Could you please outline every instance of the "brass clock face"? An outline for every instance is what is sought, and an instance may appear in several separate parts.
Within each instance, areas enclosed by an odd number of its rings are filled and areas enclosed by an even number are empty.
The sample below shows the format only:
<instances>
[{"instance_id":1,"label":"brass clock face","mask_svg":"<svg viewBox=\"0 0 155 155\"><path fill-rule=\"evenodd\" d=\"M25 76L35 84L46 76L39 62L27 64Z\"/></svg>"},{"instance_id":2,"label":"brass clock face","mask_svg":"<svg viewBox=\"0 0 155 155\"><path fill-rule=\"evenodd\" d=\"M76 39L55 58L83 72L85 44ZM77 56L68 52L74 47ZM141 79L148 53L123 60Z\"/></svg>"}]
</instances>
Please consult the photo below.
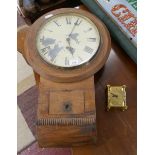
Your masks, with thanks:
<instances>
[{"instance_id":1,"label":"brass clock face","mask_svg":"<svg viewBox=\"0 0 155 155\"><path fill-rule=\"evenodd\" d=\"M100 43L100 35L98 30L95 24L89 19L88 18L77 13L68 14L66 13L61 13L61 14L50 17L40 28L40 29L37 34L36 42L36 46L39 53L42 58L48 63L55 66L68 68L70 67L74 67L79 66L88 62L94 57L98 50Z\"/></svg>"}]
</instances>

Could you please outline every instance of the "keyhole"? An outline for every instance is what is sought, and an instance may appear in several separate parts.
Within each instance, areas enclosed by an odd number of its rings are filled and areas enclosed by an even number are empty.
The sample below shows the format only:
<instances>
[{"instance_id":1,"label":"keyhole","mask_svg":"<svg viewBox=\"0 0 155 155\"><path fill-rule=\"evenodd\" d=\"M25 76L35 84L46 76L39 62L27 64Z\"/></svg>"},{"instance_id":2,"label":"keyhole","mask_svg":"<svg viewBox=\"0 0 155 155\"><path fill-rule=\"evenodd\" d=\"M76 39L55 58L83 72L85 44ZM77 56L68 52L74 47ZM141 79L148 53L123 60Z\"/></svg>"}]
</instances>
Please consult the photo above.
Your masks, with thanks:
<instances>
[{"instance_id":1,"label":"keyhole","mask_svg":"<svg viewBox=\"0 0 155 155\"><path fill-rule=\"evenodd\" d=\"M65 104L65 106L66 111L69 107L68 103L66 106Z\"/></svg>"},{"instance_id":2,"label":"keyhole","mask_svg":"<svg viewBox=\"0 0 155 155\"><path fill-rule=\"evenodd\" d=\"M72 106L70 102L65 102L64 105L64 111L67 112L71 111L72 110Z\"/></svg>"}]
</instances>

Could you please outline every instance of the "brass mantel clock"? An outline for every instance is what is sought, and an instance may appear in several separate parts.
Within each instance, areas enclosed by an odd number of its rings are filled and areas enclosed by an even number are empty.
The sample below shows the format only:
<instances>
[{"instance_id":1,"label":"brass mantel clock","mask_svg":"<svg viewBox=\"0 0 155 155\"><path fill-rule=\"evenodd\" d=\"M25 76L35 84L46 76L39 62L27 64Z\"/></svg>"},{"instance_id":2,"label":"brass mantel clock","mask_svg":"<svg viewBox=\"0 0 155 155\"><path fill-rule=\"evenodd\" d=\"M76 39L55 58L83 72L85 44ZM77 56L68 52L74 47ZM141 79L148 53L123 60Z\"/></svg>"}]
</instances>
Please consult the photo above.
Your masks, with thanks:
<instances>
[{"instance_id":1,"label":"brass mantel clock","mask_svg":"<svg viewBox=\"0 0 155 155\"><path fill-rule=\"evenodd\" d=\"M39 95L36 127L38 143L41 147L60 146L70 146L90 143L95 142L97 134L96 127L96 112L95 103L94 80L94 75L105 63L108 57L110 49L110 37L106 27L97 17L88 12L78 9L65 8L52 11L39 18L33 25L18 32L18 36L20 44L18 44L18 48L25 58L29 65L31 65L35 73L39 78L38 86L39 90Z\"/></svg>"}]
</instances>

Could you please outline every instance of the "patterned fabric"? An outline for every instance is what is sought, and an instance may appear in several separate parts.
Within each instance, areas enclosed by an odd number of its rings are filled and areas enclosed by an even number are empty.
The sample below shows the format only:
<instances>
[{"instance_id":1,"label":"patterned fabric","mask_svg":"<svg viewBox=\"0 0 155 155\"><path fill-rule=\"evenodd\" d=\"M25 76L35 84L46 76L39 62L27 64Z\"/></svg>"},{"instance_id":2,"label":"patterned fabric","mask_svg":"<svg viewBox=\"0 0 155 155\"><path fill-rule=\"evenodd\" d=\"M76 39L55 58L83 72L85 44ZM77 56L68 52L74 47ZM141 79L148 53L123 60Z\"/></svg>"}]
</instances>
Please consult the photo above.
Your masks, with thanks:
<instances>
[{"instance_id":1,"label":"patterned fabric","mask_svg":"<svg viewBox=\"0 0 155 155\"><path fill-rule=\"evenodd\" d=\"M32 86L32 87L21 94L17 97L18 107L18 116L17 114L18 122L18 134L17 132L18 138L18 154L21 155L63 155L71 155L71 149L69 148L46 148L48 149L43 148L39 148L38 144L35 137L36 136L35 127L36 117L37 101L38 95L38 91L36 86Z\"/></svg>"}]
</instances>

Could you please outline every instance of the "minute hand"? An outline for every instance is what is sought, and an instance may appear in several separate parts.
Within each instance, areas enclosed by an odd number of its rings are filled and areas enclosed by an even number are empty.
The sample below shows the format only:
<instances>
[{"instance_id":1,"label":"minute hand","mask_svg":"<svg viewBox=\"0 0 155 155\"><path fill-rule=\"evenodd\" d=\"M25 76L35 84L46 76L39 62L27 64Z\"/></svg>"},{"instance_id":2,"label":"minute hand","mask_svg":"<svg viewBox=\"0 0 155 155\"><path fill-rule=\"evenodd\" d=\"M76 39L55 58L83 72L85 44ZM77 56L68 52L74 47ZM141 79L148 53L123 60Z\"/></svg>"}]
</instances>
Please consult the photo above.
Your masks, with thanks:
<instances>
[{"instance_id":1,"label":"minute hand","mask_svg":"<svg viewBox=\"0 0 155 155\"><path fill-rule=\"evenodd\" d=\"M77 24L78 26L79 17L76 22L75 22L70 34L69 33L69 37L70 37L74 30L76 26Z\"/></svg>"}]
</instances>

